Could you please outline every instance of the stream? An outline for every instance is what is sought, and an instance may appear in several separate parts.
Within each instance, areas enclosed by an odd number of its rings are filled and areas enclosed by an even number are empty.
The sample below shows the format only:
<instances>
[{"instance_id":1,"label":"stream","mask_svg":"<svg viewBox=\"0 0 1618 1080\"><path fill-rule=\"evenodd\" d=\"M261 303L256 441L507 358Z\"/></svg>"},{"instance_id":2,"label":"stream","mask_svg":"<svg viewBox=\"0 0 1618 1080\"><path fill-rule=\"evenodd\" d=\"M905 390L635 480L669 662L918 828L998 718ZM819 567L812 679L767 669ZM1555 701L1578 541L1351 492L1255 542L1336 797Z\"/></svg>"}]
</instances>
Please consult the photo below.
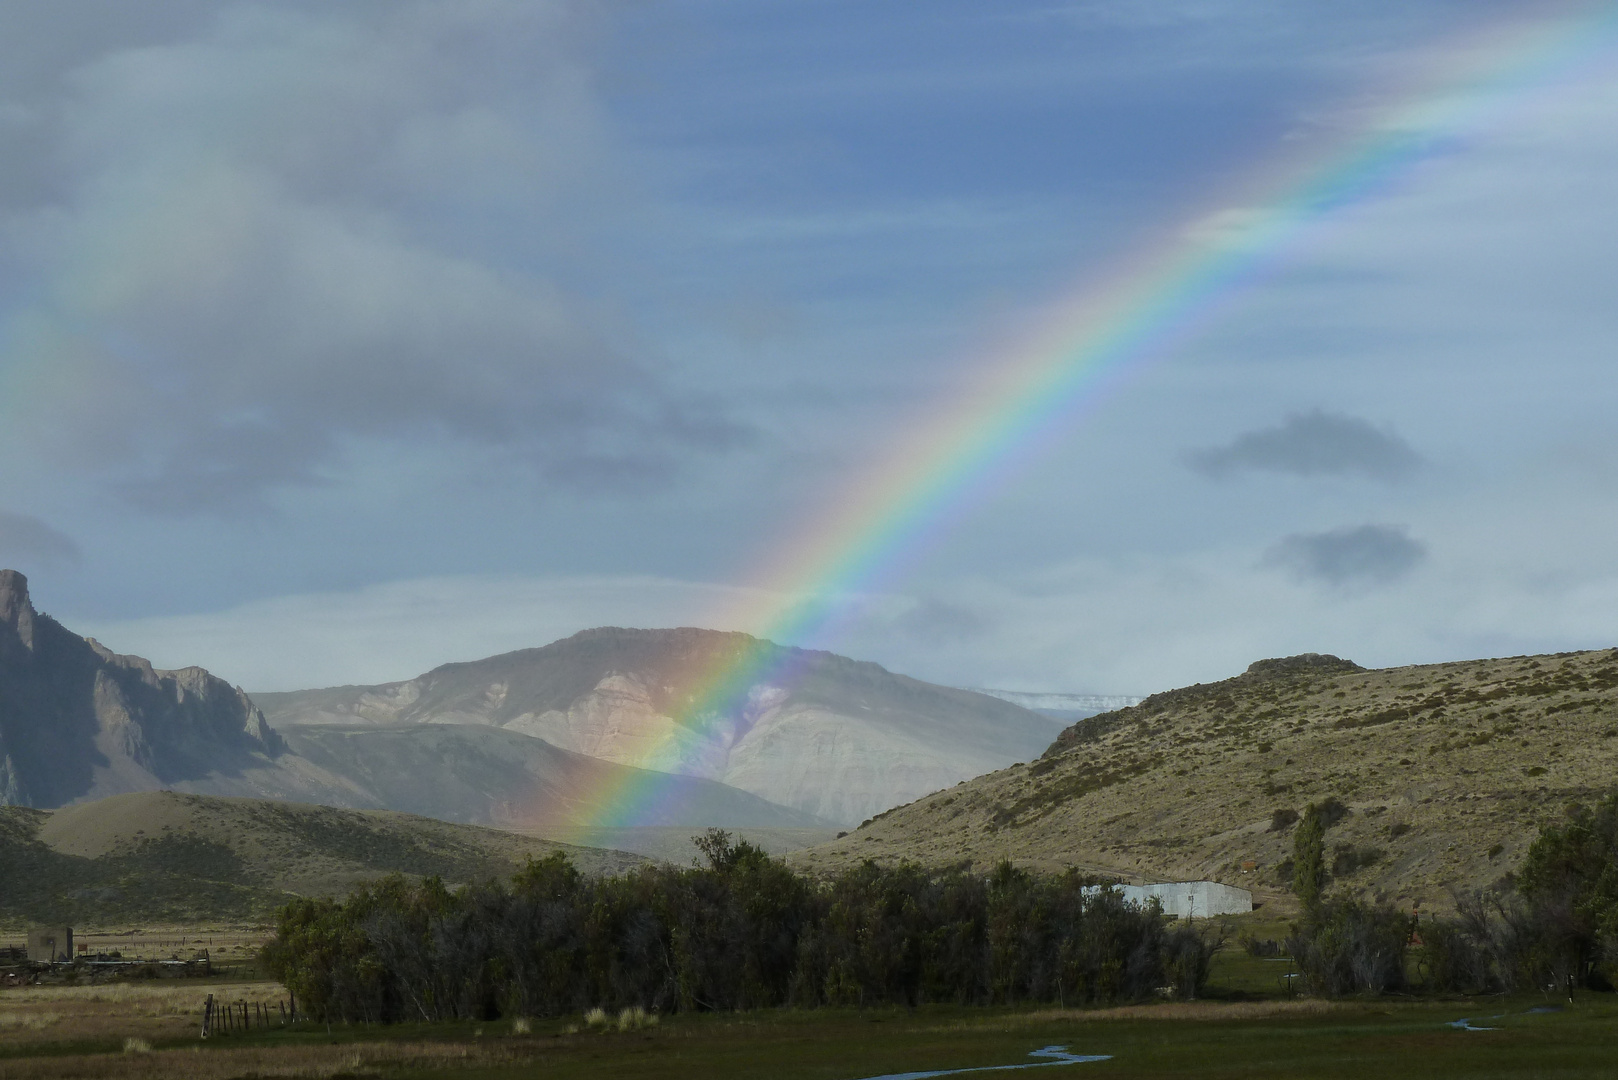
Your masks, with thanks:
<instances>
[{"instance_id":1,"label":"stream","mask_svg":"<svg viewBox=\"0 0 1618 1080\"><path fill-rule=\"evenodd\" d=\"M1448 1022L1447 1026L1460 1030L1469 1031L1494 1031L1499 1029L1494 1027L1477 1025L1472 1022L1472 1018L1462 1018L1454 1021ZM1521 1015L1528 1015L1561 1012L1561 1006L1540 1006L1529 1009ZM1513 1014L1503 1013L1483 1018L1489 1020L1500 1019Z\"/></svg>"},{"instance_id":2,"label":"stream","mask_svg":"<svg viewBox=\"0 0 1618 1080\"><path fill-rule=\"evenodd\" d=\"M1113 1055L1080 1055L1068 1053L1066 1046L1049 1046L1030 1052L1029 1057L1052 1059L1040 1061L1007 1065L906 1072L863 1078L861 1080L922 1080L928 1078L968 1073L1016 1070L1108 1060Z\"/></svg>"}]
</instances>

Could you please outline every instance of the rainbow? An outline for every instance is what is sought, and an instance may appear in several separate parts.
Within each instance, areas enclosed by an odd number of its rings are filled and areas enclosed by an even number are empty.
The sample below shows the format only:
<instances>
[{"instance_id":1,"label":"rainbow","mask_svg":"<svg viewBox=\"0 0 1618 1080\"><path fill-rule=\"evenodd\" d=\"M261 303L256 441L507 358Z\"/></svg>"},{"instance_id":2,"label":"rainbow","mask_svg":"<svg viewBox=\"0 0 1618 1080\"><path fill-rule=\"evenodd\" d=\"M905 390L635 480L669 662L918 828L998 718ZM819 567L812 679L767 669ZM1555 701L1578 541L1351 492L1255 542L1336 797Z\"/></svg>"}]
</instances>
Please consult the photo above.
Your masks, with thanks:
<instances>
[{"instance_id":1,"label":"rainbow","mask_svg":"<svg viewBox=\"0 0 1618 1080\"><path fill-rule=\"evenodd\" d=\"M753 575L748 605L714 613L707 625L761 627L760 636L778 642L824 639L834 629L847 598L869 592L901 573L947 521L1095 403L1119 380L1198 328L1340 209L1362 204L1447 142L1482 129L1510 108L1608 58L1618 34L1618 4L1585 5L1568 16L1496 26L1448 49L1449 61L1400 95L1398 103L1363 120L1306 159L1276 161L1238 197L1217 203L1253 209L1198 214L1097 283L1084 283L1053 304L1031 333L1003 344L976 364L977 380L900 435L888 451ZM685 711L652 762L665 770L696 759L761 683L791 685L793 652L759 644L698 673ZM611 783L594 793L583 815L606 827L637 821L665 788L645 778Z\"/></svg>"}]
</instances>

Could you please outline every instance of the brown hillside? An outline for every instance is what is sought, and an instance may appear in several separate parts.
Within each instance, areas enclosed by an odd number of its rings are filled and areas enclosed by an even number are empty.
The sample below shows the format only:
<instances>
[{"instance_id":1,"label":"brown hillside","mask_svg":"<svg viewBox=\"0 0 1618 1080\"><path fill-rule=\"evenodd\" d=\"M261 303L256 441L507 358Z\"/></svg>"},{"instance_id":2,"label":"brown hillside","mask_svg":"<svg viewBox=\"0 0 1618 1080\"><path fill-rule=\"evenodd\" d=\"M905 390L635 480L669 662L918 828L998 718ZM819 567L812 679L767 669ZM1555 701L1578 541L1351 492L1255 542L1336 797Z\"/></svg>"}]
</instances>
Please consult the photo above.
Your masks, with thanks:
<instances>
[{"instance_id":1,"label":"brown hillside","mask_svg":"<svg viewBox=\"0 0 1618 1080\"><path fill-rule=\"evenodd\" d=\"M1563 806L1618 784L1618 651L1614 650L1370 670L1331 657L1309 656L1257 663L1237 678L1157 694L1134 706L1082 720L1065 731L1040 760L994 772L890 811L843 838L792 857L801 867L830 869L862 858L989 862L1003 858L1049 868L1080 866L1148 880L1215 878L1283 901L1293 829L1285 813L1334 797L1349 810L1327 833L1328 860L1340 855L1333 888L1409 903L1444 906L1452 889L1490 886L1515 866L1541 824L1559 814Z\"/></svg>"},{"instance_id":2,"label":"brown hillside","mask_svg":"<svg viewBox=\"0 0 1618 1080\"><path fill-rule=\"evenodd\" d=\"M182 880L191 882L195 910L215 914L251 909L262 911L292 895L334 895L394 872L412 876L438 875L451 883L508 877L529 860L562 850L586 873L617 873L646 861L624 852L574 846L489 828L445 822L392 811L360 811L269 800L204 796L173 792L145 792L120 795L51 812L0 807L0 864L26 864L33 869L14 877L0 873L0 921L42 912L62 903L99 914L151 907L149 893Z\"/></svg>"}]
</instances>

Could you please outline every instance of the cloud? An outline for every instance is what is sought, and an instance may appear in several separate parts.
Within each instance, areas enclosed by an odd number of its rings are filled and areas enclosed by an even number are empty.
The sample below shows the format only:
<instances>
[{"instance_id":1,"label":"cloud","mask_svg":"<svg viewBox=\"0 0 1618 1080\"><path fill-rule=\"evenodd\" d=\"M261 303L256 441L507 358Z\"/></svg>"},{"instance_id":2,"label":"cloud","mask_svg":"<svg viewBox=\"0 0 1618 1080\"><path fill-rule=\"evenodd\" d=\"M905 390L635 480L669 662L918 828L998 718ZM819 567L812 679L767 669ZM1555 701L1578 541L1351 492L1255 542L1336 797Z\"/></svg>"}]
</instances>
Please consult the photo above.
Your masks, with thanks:
<instances>
[{"instance_id":1,"label":"cloud","mask_svg":"<svg viewBox=\"0 0 1618 1080\"><path fill-rule=\"evenodd\" d=\"M80 563L83 553L74 540L36 517L0 510L0 563L8 567L23 565L57 566Z\"/></svg>"},{"instance_id":2,"label":"cloud","mask_svg":"<svg viewBox=\"0 0 1618 1080\"><path fill-rule=\"evenodd\" d=\"M77 619L71 625L118 650L145 656L160 667L201 666L250 690L275 691L354 683L365 684L407 679L442 664L543 645L589 627L607 625L652 628L692 625L759 633L761 626L739 621L725 613L770 611L779 598L760 590L642 575L606 576L452 576L393 581L345 591L291 594L215 611L121 620Z\"/></svg>"},{"instance_id":3,"label":"cloud","mask_svg":"<svg viewBox=\"0 0 1618 1080\"><path fill-rule=\"evenodd\" d=\"M924 645L953 644L981 637L989 627L988 621L979 613L966 606L941 600L935 597L924 597L892 620L893 630Z\"/></svg>"},{"instance_id":4,"label":"cloud","mask_svg":"<svg viewBox=\"0 0 1618 1080\"><path fill-rule=\"evenodd\" d=\"M1404 439L1363 419L1316 409L1307 413L1290 415L1281 425L1241 434L1225 446L1194 451L1185 456L1189 467L1215 479L1242 471L1270 471L1304 476L1356 474L1390 483L1406 477L1422 464L1422 458Z\"/></svg>"},{"instance_id":5,"label":"cloud","mask_svg":"<svg viewBox=\"0 0 1618 1080\"><path fill-rule=\"evenodd\" d=\"M577 232L623 197L609 132L584 61L589 22L571 3L492 3L461 6L230 7L161 41L106 51L44 81L31 104L31 138L57 166L54 178L0 189L0 230L28 297L0 315L10 364L54 374L30 413L62 459L105 476L123 498L152 510L187 512L260 504L276 486L331 482L355 442L439 442L517 463L547 484L583 490L644 486L673 474L688 456L732 447L745 433L712 405L689 398L643 360L625 321L578 283Z\"/></svg>"},{"instance_id":6,"label":"cloud","mask_svg":"<svg viewBox=\"0 0 1618 1080\"><path fill-rule=\"evenodd\" d=\"M1335 586L1388 584L1406 575L1428 556L1425 545L1411 538L1404 527L1370 524L1313 534L1296 534L1286 537L1266 553L1263 563L1288 570L1301 579L1319 581Z\"/></svg>"}]
</instances>

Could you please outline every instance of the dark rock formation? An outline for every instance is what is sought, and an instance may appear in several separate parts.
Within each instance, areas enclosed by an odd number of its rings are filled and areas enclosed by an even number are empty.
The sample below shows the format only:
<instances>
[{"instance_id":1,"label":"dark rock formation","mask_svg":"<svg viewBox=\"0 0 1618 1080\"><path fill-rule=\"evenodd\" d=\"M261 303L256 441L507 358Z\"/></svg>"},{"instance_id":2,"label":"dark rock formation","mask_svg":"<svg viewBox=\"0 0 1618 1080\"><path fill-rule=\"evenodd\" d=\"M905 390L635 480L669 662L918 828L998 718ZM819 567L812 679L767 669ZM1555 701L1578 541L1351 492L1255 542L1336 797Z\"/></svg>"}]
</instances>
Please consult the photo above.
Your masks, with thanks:
<instances>
[{"instance_id":1,"label":"dark rock formation","mask_svg":"<svg viewBox=\"0 0 1618 1080\"><path fill-rule=\"evenodd\" d=\"M88 797L163 787L266 764L283 750L283 742L244 693L198 667L162 672L140 657L116 655L93 640L77 636L32 607L24 574L0 569L0 804L50 808Z\"/></svg>"}]
</instances>

